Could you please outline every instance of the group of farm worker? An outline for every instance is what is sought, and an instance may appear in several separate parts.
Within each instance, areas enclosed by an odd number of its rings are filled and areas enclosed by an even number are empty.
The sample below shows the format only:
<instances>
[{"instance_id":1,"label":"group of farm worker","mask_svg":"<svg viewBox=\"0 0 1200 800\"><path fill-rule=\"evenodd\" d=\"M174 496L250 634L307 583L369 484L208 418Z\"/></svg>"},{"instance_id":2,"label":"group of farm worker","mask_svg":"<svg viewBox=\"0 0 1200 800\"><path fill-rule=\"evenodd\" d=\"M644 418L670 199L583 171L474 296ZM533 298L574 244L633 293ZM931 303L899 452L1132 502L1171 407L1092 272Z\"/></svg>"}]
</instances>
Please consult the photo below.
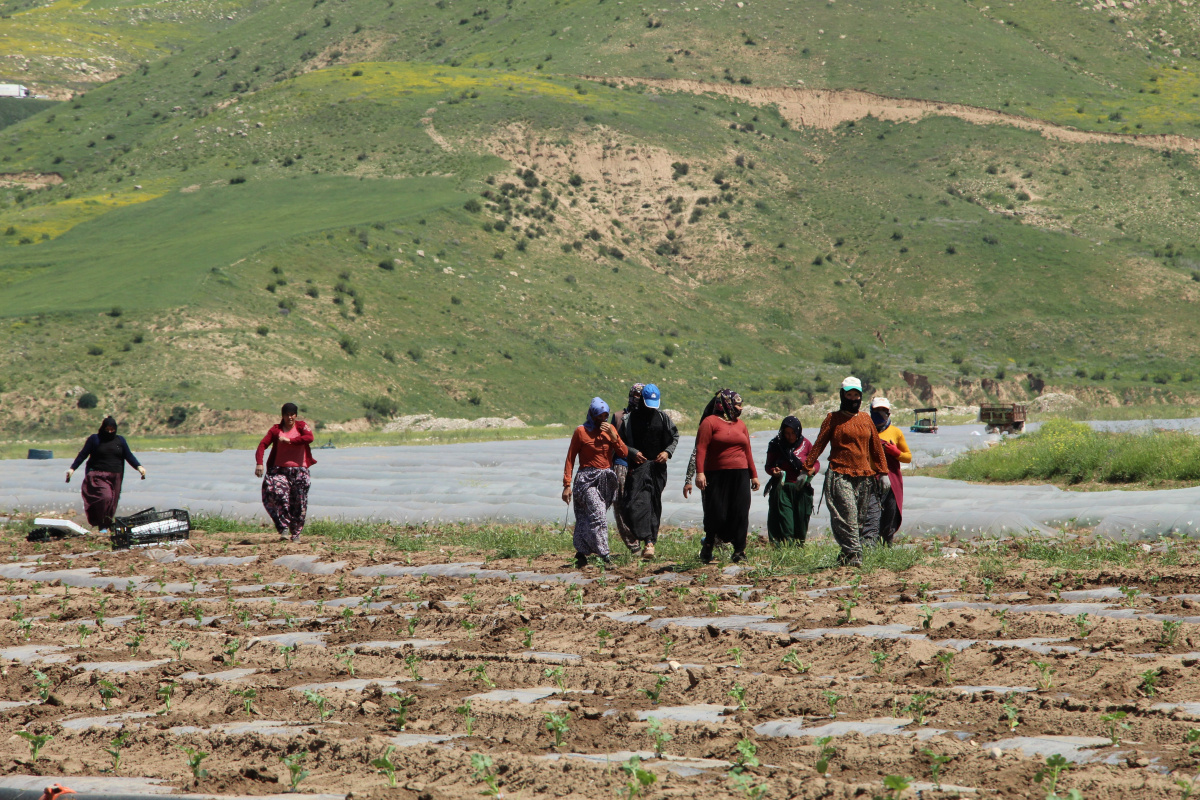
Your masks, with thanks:
<instances>
[{"instance_id":1,"label":"group of farm worker","mask_svg":"<svg viewBox=\"0 0 1200 800\"><path fill-rule=\"evenodd\" d=\"M280 422L272 426L260 442L256 451L255 477L262 478L262 502L282 540L298 541L305 524L310 483L309 467L315 463L310 447L315 435L305 421L298 419L298 406L289 402L282 405ZM68 484L76 469L86 460L86 473L81 492L87 521L102 533L108 533L115 520L126 462L139 471L142 479L146 480L146 471L131 451L124 437L117 434L117 421L110 416L104 419L97 433L88 437L66 474ZM264 467L264 453L271 448Z\"/></svg>"},{"instance_id":2,"label":"group of farm worker","mask_svg":"<svg viewBox=\"0 0 1200 800\"><path fill-rule=\"evenodd\" d=\"M768 447L764 468L769 477L764 493L768 499L767 536L774 545L804 545L814 504L811 480L820 470L819 456L829 448L823 498L829 508L831 529L840 548L839 565L861 566L864 546L890 545L901 523L903 500L902 464L913 460L903 433L890 422L891 404L885 397L873 398L869 413L861 411L863 388L860 380L850 375L840 385L840 408L826 415L814 444L804 437L801 422L794 416L785 417ZM612 506L619 535L632 555L653 559L662 517L662 495L667 479L667 463L674 455L680 438L677 428L661 407L661 393L657 385L633 384L625 407L613 414L604 399L593 397L584 423L575 430L568 449L563 478L562 501L575 503L575 564L582 569L591 556L611 565L606 511ZM743 406L739 393L723 388L713 396L702 412L683 490L686 499L695 487L701 492L704 534L699 559L711 563L715 546L730 544L734 563L746 560L751 493L761 488L747 427L740 419Z\"/></svg>"}]
</instances>

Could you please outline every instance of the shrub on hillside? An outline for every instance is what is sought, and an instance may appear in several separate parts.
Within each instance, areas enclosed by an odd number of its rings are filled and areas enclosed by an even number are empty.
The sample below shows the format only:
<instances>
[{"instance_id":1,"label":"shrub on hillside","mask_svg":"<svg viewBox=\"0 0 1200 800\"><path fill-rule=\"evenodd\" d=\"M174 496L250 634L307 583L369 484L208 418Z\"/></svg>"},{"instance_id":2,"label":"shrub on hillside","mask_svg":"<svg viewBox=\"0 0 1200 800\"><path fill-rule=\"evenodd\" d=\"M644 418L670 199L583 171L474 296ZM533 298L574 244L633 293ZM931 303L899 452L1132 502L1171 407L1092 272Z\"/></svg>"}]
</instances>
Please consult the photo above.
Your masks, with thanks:
<instances>
[{"instance_id":1,"label":"shrub on hillside","mask_svg":"<svg viewBox=\"0 0 1200 800\"><path fill-rule=\"evenodd\" d=\"M358 345L355 340L346 335L342 335L339 339L339 347L349 355L353 356L357 354L358 350Z\"/></svg>"},{"instance_id":2,"label":"shrub on hillside","mask_svg":"<svg viewBox=\"0 0 1200 800\"><path fill-rule=\"evenodd\" d=\"M174 406L164 423L170 428L176 428L183 424L188 419L188 410L182 406Z\"/></svg>"},{"instance_id":3,"label":"shrub on hillside","mask_svg":"<svg viewBox=\"0 0 1200 800\"><path fill-rule=\"evenodd\" d=\"M369 422L373 423L393 417L398 413L399 408L397 402L389 398L380 396L372 399L366 399L362 401L363 406L366 413L365 415Z\"/></svg>"},{"instance_id":4,"label":"shrub on hillside","mask_svg":"<svg viewBox=\"0 0 1200 800\"><path fill-rule=\"evenodd\" d=\"M78 408L87 410L96 408L98 405L98 398L93 392L84 392L78 399L76 404Z\"/></svg>"}]
</instances>

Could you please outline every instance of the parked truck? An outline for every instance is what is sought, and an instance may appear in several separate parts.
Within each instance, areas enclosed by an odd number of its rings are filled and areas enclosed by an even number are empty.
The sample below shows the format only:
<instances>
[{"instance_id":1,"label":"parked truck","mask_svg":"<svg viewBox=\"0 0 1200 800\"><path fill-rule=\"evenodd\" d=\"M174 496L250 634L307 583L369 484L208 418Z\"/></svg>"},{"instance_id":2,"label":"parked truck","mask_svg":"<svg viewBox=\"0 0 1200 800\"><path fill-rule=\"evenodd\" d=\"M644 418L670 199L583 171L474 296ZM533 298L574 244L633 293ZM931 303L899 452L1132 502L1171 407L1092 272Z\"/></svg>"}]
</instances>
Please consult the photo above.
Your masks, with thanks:
<instances>
[{"instance_id":1,"label":"parked truck","mask_svg":"<svg viewBox=\"0 0 1200 800\"><path fill-rule=\"evenodd\" d=\"M1026 420L1027 405L1013 403L1011 404L984 404L980 406L980 412L979 421L986 425L986 433L1014 433L1023 432Z\"/></svg>"},{"instance_id":2,"label":"parked truck","mask_svg":"<svg viewBox=\"0 0 1200 800\"><path fill-rule=\"evenodd\" d=\"M28 88L22 85L16 84L6 84L0 83L0 97L19 98L25 98L30 97L30 92Z\"/></svg>"}]
</instances>

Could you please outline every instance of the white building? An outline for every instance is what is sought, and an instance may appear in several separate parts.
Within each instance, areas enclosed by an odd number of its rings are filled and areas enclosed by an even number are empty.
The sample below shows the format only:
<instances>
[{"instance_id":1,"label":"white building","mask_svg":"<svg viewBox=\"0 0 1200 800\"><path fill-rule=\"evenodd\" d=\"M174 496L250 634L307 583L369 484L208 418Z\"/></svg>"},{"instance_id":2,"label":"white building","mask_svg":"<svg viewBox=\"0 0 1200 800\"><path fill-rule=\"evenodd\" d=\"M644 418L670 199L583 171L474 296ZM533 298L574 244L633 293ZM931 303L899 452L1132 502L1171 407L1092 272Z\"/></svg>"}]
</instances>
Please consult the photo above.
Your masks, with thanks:
<instances>
[{"instance_id":1,"label":"white building","mask_svg":"<svg viewBox=\"0 0 1200 800\"><path fill-rule=\"evenodd\" d=\"M4 84L0 83L0 97L13 97L22 98L31 96L28 88L22 85L16 84Z\"/></svg>"}]
</instances>

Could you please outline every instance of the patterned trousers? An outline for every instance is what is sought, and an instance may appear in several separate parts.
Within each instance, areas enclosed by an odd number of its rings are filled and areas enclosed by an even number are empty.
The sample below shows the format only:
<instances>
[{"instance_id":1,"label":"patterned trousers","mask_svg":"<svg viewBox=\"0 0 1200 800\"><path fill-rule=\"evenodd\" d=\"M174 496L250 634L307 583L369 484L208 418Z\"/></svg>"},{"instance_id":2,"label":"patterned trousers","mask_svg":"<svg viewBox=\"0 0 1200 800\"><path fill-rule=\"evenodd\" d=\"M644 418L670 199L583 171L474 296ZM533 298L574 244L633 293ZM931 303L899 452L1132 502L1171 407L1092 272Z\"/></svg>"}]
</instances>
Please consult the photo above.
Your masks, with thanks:
<instances>
[{"instance_id":1,"label":"patterned trousers","mask_svg":"<svg viewBox=\"0 0 1200 800\"><path fill-rule=\"evenodd\" d=\"M878 491L878 482L875 476L854 477L830 470L826 475L826 502L830 515L830 522L833 535L841 549L843 558L862 557L862 543L860 537L860 521L867 518L869 496Z\"/></svg>"},{"instance_id":2,"label":"patterned trousers","mask_svg":"<svg viewBox=\"0 0 1200 800\"><path fill-rule=\"evenodd\" d=\"M310 473L306 467L271 467L263 479L262 488L262 502L281 536L290 530L292 541L298 540L305 524L307 509L307 500L310 487Z\"/></svg>"},{"instance_id":3,"label":"patterned trousers","mask_svg":"<svg viewBox=\"0 0 1200 800\"><path fill-rule=\"evenodd\" d=\"M607 511L615 496L617 489L616 475L612 469L602 469L582 466L574 478L572 492L576 519L573 538L573 543L577 554L608 557L610 553L608 538Z\"/></svg>"}]
</instances>

